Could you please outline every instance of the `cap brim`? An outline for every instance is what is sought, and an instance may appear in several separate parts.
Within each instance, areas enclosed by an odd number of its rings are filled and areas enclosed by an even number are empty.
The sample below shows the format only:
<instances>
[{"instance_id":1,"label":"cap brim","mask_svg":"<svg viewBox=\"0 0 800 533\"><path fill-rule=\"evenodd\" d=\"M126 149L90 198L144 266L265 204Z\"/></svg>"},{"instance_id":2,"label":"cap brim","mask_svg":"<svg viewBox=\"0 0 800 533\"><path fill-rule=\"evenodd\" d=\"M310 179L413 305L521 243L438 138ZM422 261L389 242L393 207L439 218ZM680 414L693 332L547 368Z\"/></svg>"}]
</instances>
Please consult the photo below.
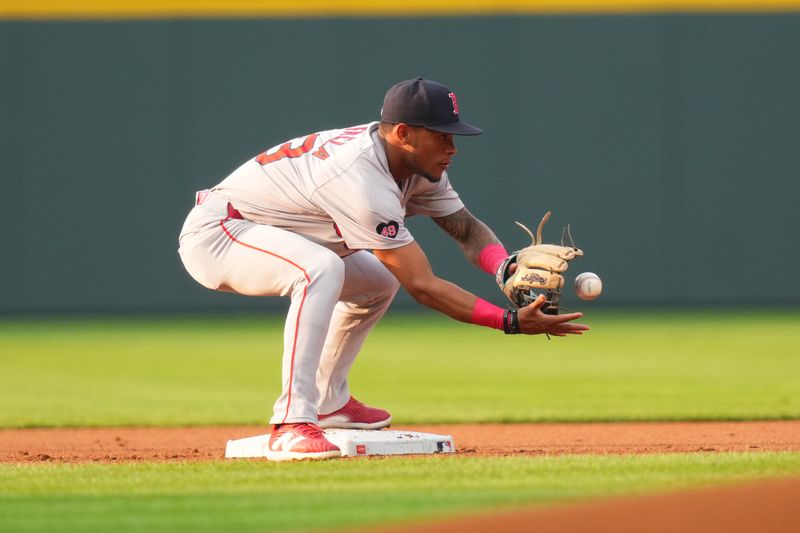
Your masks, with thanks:
<instances>
[{"instance_id":1,"label":"cap brim","mask_svg":"<svg viewBox=\"0 0 800 533\"><path fill-rule=\"evenodd\" d=\"M456 135L478 135L483 133L483 130L464 122L452 122L452 123L437 125L426 125L425 128L434 131L453 134Z\"/></svg>"}]
</instances>

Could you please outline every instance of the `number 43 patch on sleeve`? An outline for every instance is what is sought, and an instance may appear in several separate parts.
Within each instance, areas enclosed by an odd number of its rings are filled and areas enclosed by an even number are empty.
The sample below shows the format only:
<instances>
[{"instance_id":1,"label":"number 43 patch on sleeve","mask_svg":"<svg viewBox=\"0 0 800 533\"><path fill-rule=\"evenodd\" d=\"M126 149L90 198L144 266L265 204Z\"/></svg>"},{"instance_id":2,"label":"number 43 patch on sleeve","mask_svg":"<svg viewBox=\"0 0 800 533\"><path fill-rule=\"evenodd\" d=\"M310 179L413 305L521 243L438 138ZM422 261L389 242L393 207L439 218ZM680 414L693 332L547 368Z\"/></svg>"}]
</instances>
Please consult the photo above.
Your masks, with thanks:
<instances>
[{"instance_id":1,"label":"number 43 patch on sleeve","mask_svg":"<svg viewBox=\"0 0 800 533\"><path fill-rule=\"evenodd\" d=\"M394 238L398 235L399 225L396 221L390 221L387 223L381 223L375 228L378 234L384 237Z\"/></svg>"}]
</instances>

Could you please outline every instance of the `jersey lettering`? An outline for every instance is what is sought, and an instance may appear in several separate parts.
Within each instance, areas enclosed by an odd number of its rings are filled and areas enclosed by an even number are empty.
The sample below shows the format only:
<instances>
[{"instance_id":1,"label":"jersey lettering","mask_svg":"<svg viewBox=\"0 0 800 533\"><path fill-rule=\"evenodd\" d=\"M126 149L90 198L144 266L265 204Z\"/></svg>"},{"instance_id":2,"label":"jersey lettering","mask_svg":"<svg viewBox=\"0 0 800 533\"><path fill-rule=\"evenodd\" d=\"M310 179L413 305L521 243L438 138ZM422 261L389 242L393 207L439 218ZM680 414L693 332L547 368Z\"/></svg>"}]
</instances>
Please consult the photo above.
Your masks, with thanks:
<instances>
[{"instance_id":1,"label":"jersey lettering","mask_svg":"<svg viewBox=\"0 0 800 533\"><path fill-rule=\"evenodd\" d=\"M357 135L367 130L367 127L352 127L346 129L339 135L330 139L323 144L323 146L328 143L336 145L342 145L346 142L355 139Z\"/></svg>"},{"instance_id":2,"label":"jersey lettering","mask_svg":"<svg viewBox=\"0 0 800 533\"><path fill-rule=\"evenodd\" d=\"M315 133L308 136L300 147L292 148L290 142L287 142L280 146L276 151L271 154L265 152L256 157L256 161L263 165L280 160L284 158L294 158L299 157L310 151L313 147L319 135Z\"/></svg>"},{"instance_id":3,"label":"jersey lettering","mask_svg":"<svg viewBox=\"0 0 800 533\"><path fill-rule=\"evenodd\" d=\"M328 158L330 154L328 152L324 147L325 146L322 146L317 150L313 152L312 151L312 155L322 160L324 160Z\"/></svg>"},{"instance_id":4,"label":"jersey lettering","mask_svg":"<svg viewBox=\"0 0 800 533\"><path fill-rule=\"evenodd\" d=\"M287 142L278 147L276 151L272 153L265 152L257 156L255 159L259 164L264 165L287 158L296 158L308 153L312 150L319 135L317 133L307 136L300 147L292 148L290 142ZM323 147L327 144L342 145L348 141L355 139L360 134L367 130L369 127L351 127L346 129L339 135L330 139L322 144L312 155L322 160L327 159L330 155L328 151Z\"/></svg>"}]
</instances>

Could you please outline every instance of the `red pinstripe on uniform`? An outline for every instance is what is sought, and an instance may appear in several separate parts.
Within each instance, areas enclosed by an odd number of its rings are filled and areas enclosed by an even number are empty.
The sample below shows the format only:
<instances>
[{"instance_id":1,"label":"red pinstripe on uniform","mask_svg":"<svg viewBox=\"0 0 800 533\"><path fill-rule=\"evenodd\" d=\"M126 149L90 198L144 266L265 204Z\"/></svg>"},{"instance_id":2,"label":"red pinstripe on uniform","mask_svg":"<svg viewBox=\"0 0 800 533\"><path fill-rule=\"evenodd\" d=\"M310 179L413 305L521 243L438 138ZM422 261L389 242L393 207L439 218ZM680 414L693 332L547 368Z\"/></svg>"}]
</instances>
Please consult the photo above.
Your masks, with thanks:
<instances>
[{"instance_id":1,"label":"red pinstripe on uniform","mask_svg":"<svg viewBox=\"0 0 800 533\"><path fill-rule=\"evenodd\" d=\"M296 319L294 340L293 341L290 370L290 377L286 411L283 419L281 423L285 423L289 410L291 401L294 367L294 363L299 325L300 318L306 296L307 289L311 281L305 269L288 259L272 252L263 249L240 241L233 236L225 226L224 223L232 218L229 216L219 222L223 231L230 240L245 247L264 253L284 261L301 270L307 281L306 285L304 288Z\"/></svg>"}]
</instances>

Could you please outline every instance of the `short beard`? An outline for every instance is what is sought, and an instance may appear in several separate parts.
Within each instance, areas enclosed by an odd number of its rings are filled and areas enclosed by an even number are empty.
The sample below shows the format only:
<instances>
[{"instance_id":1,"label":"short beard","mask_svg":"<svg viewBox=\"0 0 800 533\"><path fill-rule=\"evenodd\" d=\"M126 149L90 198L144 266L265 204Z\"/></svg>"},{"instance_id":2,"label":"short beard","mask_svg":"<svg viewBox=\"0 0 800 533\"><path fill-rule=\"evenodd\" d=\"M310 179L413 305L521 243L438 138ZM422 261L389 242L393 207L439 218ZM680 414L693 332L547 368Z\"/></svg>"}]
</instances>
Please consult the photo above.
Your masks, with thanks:
<instances>
[{"instance_id":1,"label":"short beard","mask_svg":"<svg viewBox=\"0 0 800 533\"><path fill-rule=\"evenodd\" d=\"M437 177L431 175L424 172L420 169L414 169L413 174L417 175L423 178L427 181L431 183L438 183L443 178L444 172Z\"/></svg>"},{"instance_id":2,"label":"short beard","mask_svg":"<svg viewBox=\"0 0 800 533\"><path fill-rule=\"evenodd\" d=\"M442 178L442 176L436 177L431 176L427 174L422 173L418 173L418 175L419 175L429 182L434 184L440 182Z\"/></svg>"}]
</instances>

